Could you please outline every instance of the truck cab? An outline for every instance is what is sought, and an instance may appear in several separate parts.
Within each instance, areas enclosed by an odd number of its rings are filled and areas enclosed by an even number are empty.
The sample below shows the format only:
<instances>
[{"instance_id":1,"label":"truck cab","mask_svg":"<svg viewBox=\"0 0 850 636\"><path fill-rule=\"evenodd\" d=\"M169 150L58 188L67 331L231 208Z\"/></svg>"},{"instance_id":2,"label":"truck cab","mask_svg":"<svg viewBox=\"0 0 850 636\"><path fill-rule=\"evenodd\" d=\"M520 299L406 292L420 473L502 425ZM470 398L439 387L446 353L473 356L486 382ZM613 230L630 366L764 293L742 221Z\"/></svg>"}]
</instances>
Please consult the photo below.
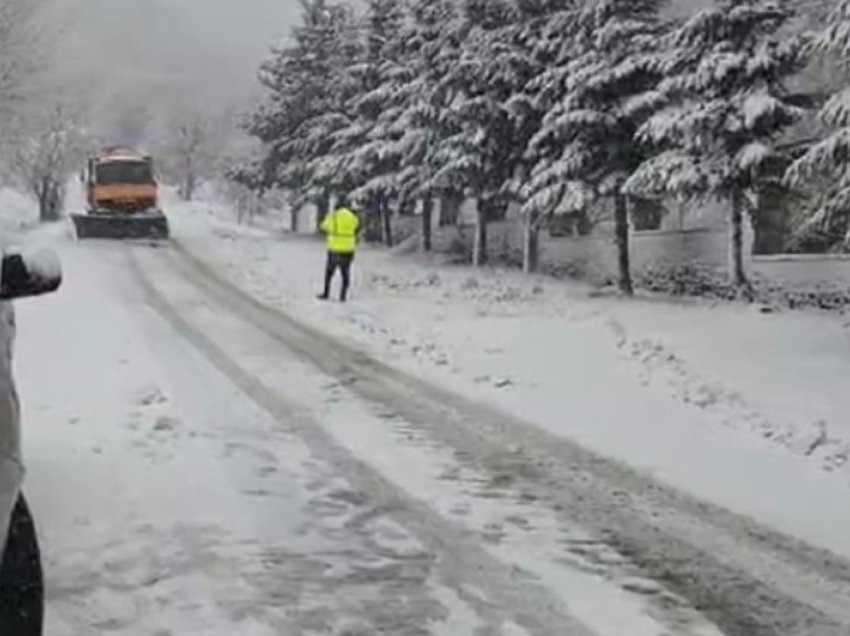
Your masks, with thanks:
<instances>
[{"instance_id":1,"label":"truck cab","mask_svg":"<svg viewBox=\"0 0 850 636\"><path fill-rule=\"evenodd\" d=\"M124 214L155 213L158 209L158 190L152 158L129 150L117 149L111 149L89 158L83 178L86 188L87 203L90 213L103 214Z\"/></svg>"},{"instance_id":2,"label":"truck cab","mask_svg":"<svg viewBox=\"0 0 850 636\"><path fill-rule=\"evenodd\" d=\"M86 212L71 215L78 238L129 239L168 239L170 231L168 221L159 205L159 190L152 157L130 149L120 148L108 148L89 157L81 176L86 196Z\"/></svg>"}]
</instances>

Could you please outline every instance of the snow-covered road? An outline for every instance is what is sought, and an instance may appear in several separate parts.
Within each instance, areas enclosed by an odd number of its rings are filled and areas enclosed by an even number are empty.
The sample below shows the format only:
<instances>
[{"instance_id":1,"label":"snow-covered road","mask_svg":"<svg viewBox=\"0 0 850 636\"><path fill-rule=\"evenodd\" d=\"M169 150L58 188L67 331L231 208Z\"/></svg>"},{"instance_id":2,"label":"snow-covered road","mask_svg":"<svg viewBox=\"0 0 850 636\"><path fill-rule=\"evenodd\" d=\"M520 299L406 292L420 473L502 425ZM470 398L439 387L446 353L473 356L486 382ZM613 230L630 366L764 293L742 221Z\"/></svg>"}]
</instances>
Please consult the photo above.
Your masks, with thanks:
<instances>
[{"instance_id":1,"label":"snow-covered road","mask_svg":"<svg viewBox=\"0 0 850 636\"><path fill-rule=\"evenodd\" d=\"M308 325L255 302L178 248L61 243L67 283L60 294L21 305L18 371L25 408L28 489L42 530L49 590L49 634L181 634L380 634L642 636L846 636L850 631L850 570L846 561L717 506L699 501L519 418L402 372Z\"/></svg>"}]
</instances>

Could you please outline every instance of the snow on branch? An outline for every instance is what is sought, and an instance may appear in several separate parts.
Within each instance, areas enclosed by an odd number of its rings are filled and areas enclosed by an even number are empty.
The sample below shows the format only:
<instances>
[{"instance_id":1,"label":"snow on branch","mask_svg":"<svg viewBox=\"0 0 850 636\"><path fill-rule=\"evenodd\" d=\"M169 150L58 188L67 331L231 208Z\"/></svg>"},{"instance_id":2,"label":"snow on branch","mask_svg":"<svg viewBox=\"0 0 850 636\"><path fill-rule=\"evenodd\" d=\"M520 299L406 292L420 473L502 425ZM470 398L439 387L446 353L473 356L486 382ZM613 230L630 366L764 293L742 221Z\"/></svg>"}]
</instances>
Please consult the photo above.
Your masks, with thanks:
<instances>
[{"instance_id":1,"label":"snow on branch","mask_svg":"<svg viewBox=\"0 0 850 636\"><path fill-rule=\"evenodd\" d=\"M759 169L766 161L775 154L768 145L759 141L753 141L742 148L736 157L735 162L738 168L745 171L751 171Z\"/></svg>"},{"instance_id":2,"label":"snow on branch","mask_svg":"<svg viewBox=\"0 0 850 636\"><path fill-rule=\"evenodd\" d=\"M520 212L523 216L530 217L537 214L555 210L563 200L565 195L565 185L561 181L542 188L533 193L524 193L524 202Z\"/></svg>"},{"instance_id":3,"label":"snow on branch","mask_svg":"<svg viewBox=\"0 0 850 636\"><path fill-rule=\"evenodd\" d=\"M652 158L640 166L625 182L624 191L632 195L652 197L667 193L674 193L684 197L690 197L710 190L715 179L706 169L706 165L696 157L678 149L666 151Z\"/></svg>"},{"instance_id":4,"label":"snow on branch","mask_svg":"<svg viewBox=\"0 0 850 636\"><path fill-rule=\"evenodd\" d=\"M828 26L810 42L810 49L816 53L831 53L846 58L850 58L850 0L839 0L827 18Z\"/></svg>"},{"instance_id":5,"label":"snow on branch","mask_svg":"<svg viewBox=\"0 0 850 636\"><path fill-rule=\"evenodd\" d=\"M743 124L747 130L771 130L791 123L803 115L803 110L792 106L765 91L760 91L745 98L742 106Z\"/></svg>"},{"instance_id":6,"label":"snow on branch","mask_svg":"<svg viewBox=\"0 0 850 636\"><path fill-rule=\"evenodd\" d=\"M728 111L728 102L721 100L713 100L708 102L679 104L671 106L652 116L638 131L638 138L647 143L654 145L662 145L666 143L679 143L688 147L695 147L703 145L702 140L708 132L721 128L725 122Z\"/></svg>"},{"instance_id":7,"label":"snow on branch","mask_svg":"<svg viewBox=\"0 0 850 636\"><path fill-rule=\"evenodd\" d=\"M786 179L790 184L799 185L814 177L821 176L834 177L843 175L847 170L847 166L850 162L850 128L844 128L836 131L827 138L811 147L802 157L794 161L787 172Z\"/></svg>"},{"instance_id":8,"label":"snow on branch","mask_svg":"<svg viewBox=\"0 0 850 636\"><path fill-rule=\"evenodd\" d=\"M576 143L567 146L558 160L541 162L532 172L527 192L531 193L538 189L551 186L555 183L574 179L587 171L587 167L593 164L594 158L589 149L582 144Z\"/></svg>"},{"instance_id":9,"label":"snow on branch","mask_svg":"<svg viewBox=\"0 0 850 636\"><path fill-rule=\"evenodd\" d=\"M611 127L616 126L617 121L615 116L605 112L589 109L575 109L566 112L559 116L553 121L549 125L563 141L570 141L572 136L582 133L586 134L590 129Z\"/></svg>"},{"instance_id":10,"label":"snow on branch","mask_svg":"<svg viewBox=\"0 0 850 636\"><path fill-rule=\"evenodd\" d=\"M846 88L836 93L829 98L822 108L819 114L821 120L828 126L835 128L841 128L850 126L850 88Z\"/></svg>"},{"instance_id":11,"label":"snow on branch","mask_svg":"<svg viewBox=\"0 0 850 636\"><path fill-rule=\"evenodd\" d=\"M834 241L836 236L843 235L845 247L850 236L850 216L847 212L850 201L850 89L845 88L836 92L828 99L819 112L820 119L832 132L826 138L810 147L803 156L792 163L785 175L785 182L796 187L812 190L812 184L820 184L814 193L817 205L809 219L799 227L797 234L798 238L823 229L827 231L828 241ZM809 46L810 53L835 56L846 65L850 60L850 0L840 0L829 15L826 28L814 37Z\"/></svg>"}]
</instances>

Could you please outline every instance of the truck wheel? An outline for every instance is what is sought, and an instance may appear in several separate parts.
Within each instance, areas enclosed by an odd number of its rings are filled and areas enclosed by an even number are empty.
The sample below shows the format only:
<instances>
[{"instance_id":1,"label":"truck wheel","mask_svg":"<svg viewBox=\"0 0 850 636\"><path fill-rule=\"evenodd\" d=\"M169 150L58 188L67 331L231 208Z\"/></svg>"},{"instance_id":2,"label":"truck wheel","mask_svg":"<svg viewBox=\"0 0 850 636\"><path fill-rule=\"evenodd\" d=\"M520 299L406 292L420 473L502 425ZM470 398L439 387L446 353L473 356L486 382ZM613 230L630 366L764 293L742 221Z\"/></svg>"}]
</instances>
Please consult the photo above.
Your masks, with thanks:
<instances>
[{"instance_id":1,"label":"truck wheel","mask_svg":"<svg viewBox=\"0 0 850 636\"><path fill-rule=\"evenodd\" d=\"M44 615L44 595L42 567L35 526L25 499L21 494L12 514L6 547L0 567L0 634L20 636L42 636Z\"/></svg>"}]
</instances>

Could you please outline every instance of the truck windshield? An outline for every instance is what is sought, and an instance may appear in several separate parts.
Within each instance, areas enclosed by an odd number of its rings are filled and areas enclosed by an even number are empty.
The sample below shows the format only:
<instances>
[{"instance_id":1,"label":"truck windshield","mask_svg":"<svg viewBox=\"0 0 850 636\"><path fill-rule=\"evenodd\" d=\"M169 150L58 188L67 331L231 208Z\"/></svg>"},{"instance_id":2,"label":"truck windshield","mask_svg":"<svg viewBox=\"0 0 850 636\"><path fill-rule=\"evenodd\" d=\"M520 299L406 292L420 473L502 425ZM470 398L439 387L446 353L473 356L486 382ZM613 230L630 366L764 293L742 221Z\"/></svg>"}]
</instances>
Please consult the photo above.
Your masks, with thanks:
<instances>
[{"instance_id":1,"label":"truck windshield","mask_svg":"<svg viewBox=\"0 0 850 636\"><path fill-rule=\"evenodd\" d=\"M150 184L154 183L154 178L151 166L145 163L126 161L128 162L112 162L101 164L96 167L96 178L95 182L100 185L125 184Z\"/></svg>"}]
</instances>

